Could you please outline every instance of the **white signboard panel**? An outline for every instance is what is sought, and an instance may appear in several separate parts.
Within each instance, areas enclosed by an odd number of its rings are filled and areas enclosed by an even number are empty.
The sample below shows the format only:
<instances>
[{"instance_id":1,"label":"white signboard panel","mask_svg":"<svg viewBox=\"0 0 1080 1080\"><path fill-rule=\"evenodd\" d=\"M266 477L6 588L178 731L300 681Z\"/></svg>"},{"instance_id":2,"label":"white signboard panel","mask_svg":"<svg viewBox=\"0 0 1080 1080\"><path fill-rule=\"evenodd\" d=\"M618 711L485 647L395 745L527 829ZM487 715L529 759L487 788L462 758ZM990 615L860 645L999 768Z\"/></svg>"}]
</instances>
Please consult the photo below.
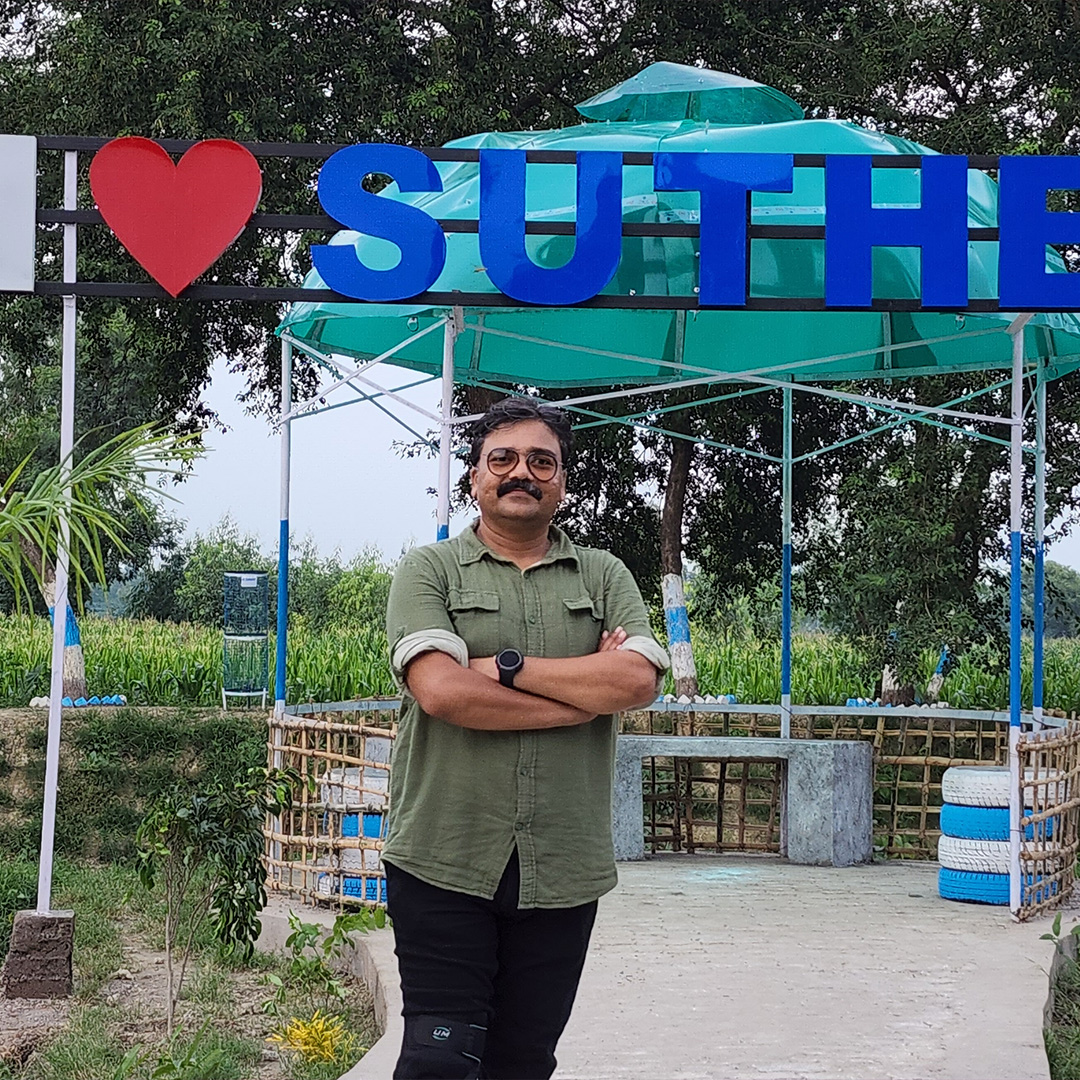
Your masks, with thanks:
<instances>
[{"instance_id":1,"label":"white signboard panel","mask_svg":"<svg viewBox=\"0 0 1080 1080\"><path fill-rule=\"evenodd\" d=\"M37 144L34 136L0 135L0 292L32 292L34 287L34 270L36 223L36 170Z\"/></svg>"}]
</instances>

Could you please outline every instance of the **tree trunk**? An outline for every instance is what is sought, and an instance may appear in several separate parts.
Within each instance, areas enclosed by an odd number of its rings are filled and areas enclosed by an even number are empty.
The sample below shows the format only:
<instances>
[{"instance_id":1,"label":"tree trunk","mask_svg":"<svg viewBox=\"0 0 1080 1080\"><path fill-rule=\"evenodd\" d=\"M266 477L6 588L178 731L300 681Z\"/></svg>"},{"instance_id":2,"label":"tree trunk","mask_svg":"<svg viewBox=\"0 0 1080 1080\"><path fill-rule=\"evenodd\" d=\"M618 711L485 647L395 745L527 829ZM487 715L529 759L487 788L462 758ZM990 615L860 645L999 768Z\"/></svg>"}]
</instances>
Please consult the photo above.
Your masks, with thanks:
<instances>
[{"instance_id":1,"label":"tree trunk","mask_svg":"<svg viewBox=\"0 0 1080 1080\"><path fill-rule=\"evenodd\" d=\"M699 691L690 638L682 572L682 539L686 490L696 444L686 439L672 439L671 460L661 516L660 533L663 602L676 696L693 698ZM675 413L683 422L679 427L685 426L685 414Z\"/></svg>"}]
</instances>

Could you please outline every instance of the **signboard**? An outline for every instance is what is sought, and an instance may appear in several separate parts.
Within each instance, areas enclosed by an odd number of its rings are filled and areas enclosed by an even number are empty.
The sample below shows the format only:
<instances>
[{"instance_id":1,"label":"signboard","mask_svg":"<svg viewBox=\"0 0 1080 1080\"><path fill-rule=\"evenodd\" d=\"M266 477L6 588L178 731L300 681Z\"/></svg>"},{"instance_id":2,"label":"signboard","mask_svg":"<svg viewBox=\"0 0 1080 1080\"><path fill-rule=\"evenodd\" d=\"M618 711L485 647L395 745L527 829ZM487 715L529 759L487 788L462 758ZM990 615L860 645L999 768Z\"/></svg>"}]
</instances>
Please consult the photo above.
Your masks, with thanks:
<instances>
[{"instance_id":1,"label":"signboard","mask_svg":"<svg viewBox=\"0 0 1080 1080\"><path fill-rule=\"evenodd\" d=\"M0 292L34 292L35 280L37 140L32 136L0 135Z\"/></svg>"},{"instance_id":2,"label":"signboard","mask_svg":"<svg viewBox=\"0 0 1080 1080\"><path fill-rule=\"evenodd\" d=\"M766 231L750 221L752 193L791 193L798 169L817 169L824 178L820 224L768 229L773 239L810 239L823 270L824 295L788 298L781 287L770 309L858 310L896 303L898 310L1080 310L1080 275L1065 272L1049 245L1080 244L1080 214L1047 210L1048 193L1080 189L1080 158L1023 156L978 159L930 154L895 159L856 155L806 155L709 152L622 153L609 151L547 152L535 166L521 149L422 150L393 144L359 144L342 148L206 141L180 144L127 137L110 141L54 138L39 140L44 149L93 148L90 183L99 211L78 211L76 221L104 221L137 262L173 297L267 300L338 300L503 306L511 304L753 309L763 298L748 295L749 238ZM69 223L71 217L35 207L36 139L0 135L0 290L46 294L154 296L157 288L140 283L34 281L34 221ZM366 266L348 232L311 247L311 257L326 289L196 282L249 224L289 230L340 227L388 242L400 252L396 266ZM614 296L603 293L617 275L626 237L668 234L695 238L699 257L694 295ZM325 158L317 183L318 198L328 217L256 214L262 188L258 156ZM434 160L467 160L477 162L476 213L472 218L438 221L417 204L364 190L366 176L389 176L405 196L441 192L444 187ZM650 167L653 191L698 194L695 225L623 221L625 169ZM576 165L575 221L526 222L526 170L556 160ZM872 264L874 248L921 250L921 295L916 299L880 300L874 296ZM445 231L477 233L479 266L497 292L431 292L448 261ZM997 167L998 226L968 227L968 169ZM873 200L873 175L883 165L914 170L920 188L916 201L881 206ZM574 235L573 255L560 267L539 266L529 257L525 236L545 229ZM972 243L996 244L997 300L969 286ZM177 162L168 151L185 150Z\"/></svg>"},{"instance_id":3,"label":"signboard","mask_svg":"<svg viewBox=\"0 0 1080 1080\"><path fill-rule=\"evenodd\" d=\"M825 308L871 307L872 303L872 249L878 246L922 249L922 304L932 308L964 308L968 303L968 159L964 156L926 155L921 160L921 204L916 207L876 207L871 192L873 158L862 155L825 155ZM499 291L521 302L549 306L578 304L600 293L615 278L622 242L622 154L605 151L577 152L577 219L573 257L561 268L540 268L525 251L525 150L483 149L479 151L479 248L484 270ZM442 191L442 182L433 162L419 150L390 144L363 144L339 150L323 165L317 191L324 210L348 228L394 243L402 253L397 267L377 270L364 266L351 244L312 245L313 263L328 286L342 294L366 301L404 301L432 287L446 261L446 240L439 223L418 207L370 193L361 185L368 174L390 175L403 193ZM654 153L654 190L701 193L699 305L738 307L747 303L747 231L750 192L792 192L794 163L792 154ZM1048 191L1080 188L1080 158L1013 156L999 161L999 298L1002 308L1080 308L1080 275L1047 273L1046 245L1080 242L1080 215L1046 210Z\"/></svg>"}]
</instances>

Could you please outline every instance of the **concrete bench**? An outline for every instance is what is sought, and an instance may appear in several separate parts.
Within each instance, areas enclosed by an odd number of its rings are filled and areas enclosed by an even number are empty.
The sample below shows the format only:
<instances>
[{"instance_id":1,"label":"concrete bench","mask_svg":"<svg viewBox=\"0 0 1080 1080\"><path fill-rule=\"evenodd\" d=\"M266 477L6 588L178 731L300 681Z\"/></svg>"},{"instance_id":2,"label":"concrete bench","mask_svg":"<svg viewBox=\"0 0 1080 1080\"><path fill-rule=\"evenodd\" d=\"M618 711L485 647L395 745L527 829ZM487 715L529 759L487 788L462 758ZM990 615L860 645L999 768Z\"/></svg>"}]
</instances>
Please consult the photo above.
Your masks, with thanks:
<instances>
[{"instance_id":1,"label":"concrete bench","mask_svg":"<svg viewBox=\"0 0 1080 1080\"><path fill-rule=\"evenodd\" d=\"M812 865L846 866L868 862L872 854L872 746L869 742L745 737L621 735L617 741L613 806L613 835L616 860L632 860L645 858L641 760L647 757L718 758L742 760L781 760L782 781L781 851L791 862Z\"/></svg>"}]
</instances>

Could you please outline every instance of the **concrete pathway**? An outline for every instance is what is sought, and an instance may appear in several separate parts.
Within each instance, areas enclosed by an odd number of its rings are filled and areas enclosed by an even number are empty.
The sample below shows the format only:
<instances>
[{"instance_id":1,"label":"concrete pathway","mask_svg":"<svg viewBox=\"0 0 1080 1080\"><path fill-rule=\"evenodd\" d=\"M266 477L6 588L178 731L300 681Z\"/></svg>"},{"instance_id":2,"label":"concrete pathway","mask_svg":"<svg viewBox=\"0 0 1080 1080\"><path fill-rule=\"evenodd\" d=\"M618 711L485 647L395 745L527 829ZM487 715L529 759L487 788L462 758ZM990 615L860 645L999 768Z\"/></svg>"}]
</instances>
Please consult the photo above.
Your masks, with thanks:
<instances>
[{"instance_id":1,"label":"concrete pathway","mask_svg":"<svg viewBox=\"0 0 1080 1080\"><path fill-rule=\"evenodd\" d=\"M883 1078L962 1080L1048 1080L1041 1030L1053 945L1040 939L1050 920L1015 926L1004 909L944 902L936 894L936 866L925 863L894 863L843 869L796 866L770 857L664 856L620 866L620 886L604 898L574 1014L558 1050L557 1080L655 1080L759 1080ZM348 1076L349 1080L389 1080L400 1041L397 989L392 970L379 972L388 1023L387 1033ZM392 962L388 940L377 943L379 969Z\"/></svg>"}]
</instances>

